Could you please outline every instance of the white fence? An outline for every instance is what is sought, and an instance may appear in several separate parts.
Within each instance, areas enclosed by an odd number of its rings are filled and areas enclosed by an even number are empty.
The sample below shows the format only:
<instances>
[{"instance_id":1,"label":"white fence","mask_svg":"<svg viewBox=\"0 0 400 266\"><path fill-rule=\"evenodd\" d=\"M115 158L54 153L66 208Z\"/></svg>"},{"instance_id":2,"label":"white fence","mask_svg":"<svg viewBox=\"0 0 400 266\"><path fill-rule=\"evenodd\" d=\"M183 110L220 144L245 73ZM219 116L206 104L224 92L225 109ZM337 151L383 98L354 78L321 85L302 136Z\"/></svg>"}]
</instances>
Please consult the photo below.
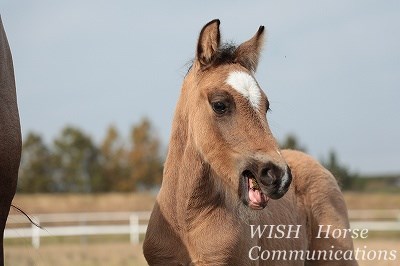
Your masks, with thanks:
<instances>
[{"instance_id":1,"label":"white fence","mask_svg":"<svg viewBox=\"0 0 400 266\"><path fill-rule=\"evenodd\" d=\"M368 229L370 231L400 231L400 209L368 209L364 210L349 210L350 228Z\"/></svg>"},{"instance_id":2,"label":"white fence","mask_svg":"<svg viewBox=\"0 0 400 266\"><path fill-rule=\"evenodd\" d=\"M7 228L4 233L4 238L32 238L32 245L37 249L40 245L40 240L42 237L73 236L108 235L130 235L130 239L131 243L135 244L139 243L140 234L145 234L147 227L147 223L150 216L150 212L102 212L100 213L70 213L48 214L38 214L30 216L34 222L43 227L43 229L31 224L25 216L21 215L9 215L7 222ZM26 227L27 224L31 226Z\"/></svg>"},{"instance_id":3,"label":"white fence","mask_svg":"<svg viewBox=\"0 0 400 266\"><path fill-rule=\"evenodd\" d=\"M129 235L131 243L135 244L139 243L139 237L146 232L148 220L150 216L150 212L105 212L103 213L75 213L41 214L33 215L30 217L44 228L42 229L30 224L26 217L22 215L9 215L7 223L7 228L4 234L4 239L17 238L32 238L32 245L37 249L40 245L40 239L44 237L69 236L111 235ZM400 231L400 209L395 209L391 210L349 210L349 215L351 228L367 229L370 231Z\"/></svg>"}]
</instances>

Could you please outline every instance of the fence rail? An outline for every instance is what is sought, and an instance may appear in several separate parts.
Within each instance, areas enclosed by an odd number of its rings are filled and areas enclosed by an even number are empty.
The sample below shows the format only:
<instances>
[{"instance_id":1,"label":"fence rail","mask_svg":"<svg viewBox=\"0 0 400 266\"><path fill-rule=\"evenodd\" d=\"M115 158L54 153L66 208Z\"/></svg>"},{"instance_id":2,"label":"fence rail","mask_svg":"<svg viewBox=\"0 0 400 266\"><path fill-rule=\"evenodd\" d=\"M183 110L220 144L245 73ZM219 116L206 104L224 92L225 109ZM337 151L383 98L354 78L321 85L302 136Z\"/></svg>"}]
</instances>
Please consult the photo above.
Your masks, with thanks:
<instances>
[{"instance_id":1,"label":"fence rail","mask_svg":"<svg viewBox=\"0 0 400 266\"><path fill-rule=\"evenodd\" d=\"M150 212L100 212L96 213L70 213L48 214L36 214L31 216L32 220L43 227L43 229L31 224L24 215L9 215L7 223L7 228L4 233L4 239L19 238L31 238L33 247L39 248L40 244L40 239L45 237L68 236L116 235L129 235L131 243L135 244L139 243L139 237L146 232L148 221L150 217ZM394 209L390 210L349 210L350 228L368 229L370 231L400 231L400 209Z\"/></svg>"},{"instance_id":2,"label":"fence rail","mask_svg":"<svg viewBox=\"0 0 400 266\"><path fill-rule=\"evenodd\" d=\"M48 214L40 214L32 215L31 218L35 223L43 227L42 229L33 224L30 224L26 217L22 215L9 215L7 222L7 228L4 233L4 238L32 238L32 245L37 249L40 245L40 239L43 237L68 236L114 235L130 235L130 239L131 243L135 244L139 243L139 239L140 235L145 233L147 229L147 223L150 217L150 212L103 212L99 213L70 213ZM27 224L31 226L26 227Z\"/></svg>"}]
</instances>

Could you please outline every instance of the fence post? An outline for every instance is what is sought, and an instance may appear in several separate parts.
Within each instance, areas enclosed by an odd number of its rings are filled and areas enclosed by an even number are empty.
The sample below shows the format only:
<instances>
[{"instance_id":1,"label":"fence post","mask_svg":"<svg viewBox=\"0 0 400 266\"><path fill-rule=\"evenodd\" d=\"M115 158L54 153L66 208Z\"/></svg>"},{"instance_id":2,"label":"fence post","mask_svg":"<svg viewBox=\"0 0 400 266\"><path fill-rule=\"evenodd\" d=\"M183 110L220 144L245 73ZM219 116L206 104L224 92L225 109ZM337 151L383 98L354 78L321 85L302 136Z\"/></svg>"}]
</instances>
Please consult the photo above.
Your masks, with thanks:
<instances>
[{"instance_id":1,"label":"fence post","mask_svg":"<svg viewBox=\"0 0 400 266\"><path fill-rule=\"evenodd\" d=\"M130 217L130 238L131 244L138 244L139 242L139 219L138 215L135 214L131 214Z\"/></svg>"},{"instance_id":2,"label":"fence post","mask_svg":"<svg viewBox=\"0 0 400 266\"><path fill-rule=\"evenodd\" d=\"M40 230L41 230L37 225L38 225L40 225L40 223L39 218L35 217L34 218L35 222L36 220L37 226L34 224L31 225L32 231L32 246L37 249L40 247Z\"/></svg>"}]
</instances>

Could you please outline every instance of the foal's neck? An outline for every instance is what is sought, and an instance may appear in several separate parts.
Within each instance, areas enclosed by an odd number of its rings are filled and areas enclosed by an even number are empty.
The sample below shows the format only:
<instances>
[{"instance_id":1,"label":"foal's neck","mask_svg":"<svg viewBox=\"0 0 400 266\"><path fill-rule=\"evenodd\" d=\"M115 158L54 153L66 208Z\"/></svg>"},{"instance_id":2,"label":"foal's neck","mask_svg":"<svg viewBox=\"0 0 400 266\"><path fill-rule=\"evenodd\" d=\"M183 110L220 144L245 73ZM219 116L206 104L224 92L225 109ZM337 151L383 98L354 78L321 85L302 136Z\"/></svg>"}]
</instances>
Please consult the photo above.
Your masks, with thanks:
<instances>
[{"instance_id":1,"label":"foal's neck","mask_svg":"<svg viewBox=\"0 0 400 266\"><path fill-rule=\"evenodd\" d=\"M221 184L218 184L218 179L215 175L210 167L203 159L193 146L188 143L184 145L171 142L165 166L162 188L158 200L163 212L167 214L173 223L179 225L180 229L195 226L197 220L200 220L210 213L226 204L226 195ZM170 196L175 194L175 198Z\"/></svg>"},{"instance_id":2,"label":"foal's neck","mask_svg":"<svg viewBox=\"0 0 400 266\"><path fill-rule=\"evenodd\" d=\"M178 227L187 226L187 222L191 222L193 217L199 217L203 213L209 213L228 202L224 186L218 182L222 182L214 173L210 166L206 163L197 149L191 136L189 130L188 108L187 101L189 91L187 89L188 87L184 85L182 89L175 113L174 118L168 152L164 168L162 187L158 197L158 203L164 215L168 216L172 223Z\"/></svg>"}]
</instances>

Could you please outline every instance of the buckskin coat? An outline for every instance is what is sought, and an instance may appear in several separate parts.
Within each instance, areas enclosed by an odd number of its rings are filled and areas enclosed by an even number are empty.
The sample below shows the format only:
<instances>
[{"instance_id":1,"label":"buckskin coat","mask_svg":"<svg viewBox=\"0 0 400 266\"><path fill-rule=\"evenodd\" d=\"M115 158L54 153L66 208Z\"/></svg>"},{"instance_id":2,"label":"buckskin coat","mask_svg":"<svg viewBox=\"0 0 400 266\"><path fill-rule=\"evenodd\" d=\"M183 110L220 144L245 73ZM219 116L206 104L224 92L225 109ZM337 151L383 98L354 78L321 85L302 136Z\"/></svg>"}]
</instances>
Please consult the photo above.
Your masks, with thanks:
<instances>
[{"instance_id":1,"label":"buckskin coat","mask_svg":"<svg viewBox=\"0 0 400 266\"><path fill-rule=\"evenodd\" d=\"M354 250L351 236L334 238L331 231L324 229L329 238L317 238L319 225L331 225L331 229L348 229L349 225L345 203L335 178L315 160L301 152L289 150L280 151L269 129L265 114L269 107L268 97L259 89L254 77L263 41L264 29L262 25L252 38L237 47L220 44L219 20L213 20L203 27L200 33L194 62L184 80L174 117L168 153L165 164L162 185L151 216L143 246L144 254L149 265L343 265L358 265L354 260L322 260L302 258L294 259L272 257L267 257L269 251L338 251L349 254ZM282 226L285 238L276 234L257 236L252 233L251 225ZM297 233L288 235L289 224L299 228Z\"/></svg>"}]
</instances>

